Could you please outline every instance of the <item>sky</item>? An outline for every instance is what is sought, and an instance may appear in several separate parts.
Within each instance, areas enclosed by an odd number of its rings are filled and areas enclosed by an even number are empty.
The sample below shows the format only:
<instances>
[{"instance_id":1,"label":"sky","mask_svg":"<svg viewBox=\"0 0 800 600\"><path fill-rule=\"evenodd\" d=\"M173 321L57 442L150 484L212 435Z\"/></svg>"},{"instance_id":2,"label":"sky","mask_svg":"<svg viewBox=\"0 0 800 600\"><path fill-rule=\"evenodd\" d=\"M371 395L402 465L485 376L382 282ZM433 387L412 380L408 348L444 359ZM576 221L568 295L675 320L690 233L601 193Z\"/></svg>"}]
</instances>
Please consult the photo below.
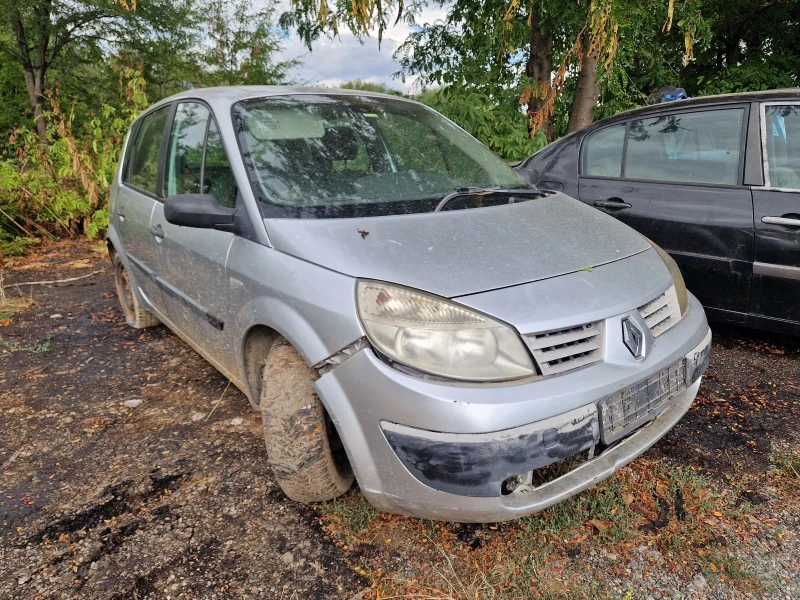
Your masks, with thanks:
<instances>
[{"instance_id":1,"label":"sky","mask_svg":"<svg viewBox=\"0 0 800 600\"><path fill-rule=\"evenodd\" d=\"M371 32L370 37L363 40L363 46L348 30L342 30L340 38L331 40L324 37L313 43L311 53L294 32L290 32L289 38L285 42L281 60L300 59L303 63L292 72L291 76L298 84L336 86L344 82L356 79L386 84L395 89L407 92L417 91L412 78L404 82L391 76L399 70L400 66L392 57L398 46L405 40L412 30L410 26L404 23L400 23L384 31L381 45L379 50L376 32ZM436 7L424 9L416 20L417 24L432 23L446 15L446 9ZM279 3L279 13L289 7L289 1Z\"/></svg>"}]
</instances>

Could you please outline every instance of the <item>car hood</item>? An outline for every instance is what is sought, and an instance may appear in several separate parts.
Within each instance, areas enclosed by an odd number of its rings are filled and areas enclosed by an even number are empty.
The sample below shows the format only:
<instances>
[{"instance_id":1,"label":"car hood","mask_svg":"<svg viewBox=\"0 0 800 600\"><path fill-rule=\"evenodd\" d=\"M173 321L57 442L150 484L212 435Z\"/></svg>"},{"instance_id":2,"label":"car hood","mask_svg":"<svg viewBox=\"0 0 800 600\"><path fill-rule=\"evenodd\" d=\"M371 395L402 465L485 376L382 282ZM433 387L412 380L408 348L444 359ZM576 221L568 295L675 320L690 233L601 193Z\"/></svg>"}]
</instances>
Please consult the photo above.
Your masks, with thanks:
<instances>
[{"instance_id":1,"label":"car hood","mask_svg":"<svg viewBox=\"0 0 800 600\"><path fill-rule=\"evenodd\" d=\"M301 259L350 276L396 283L449 298L513 286L562 275L620 260L648 249L650 245L641 235L615 219L563 194L555 194L542 198L509 205L432 213L343 219L265 219L271 244L278 250Z\"/></svg>"}]
</instances>

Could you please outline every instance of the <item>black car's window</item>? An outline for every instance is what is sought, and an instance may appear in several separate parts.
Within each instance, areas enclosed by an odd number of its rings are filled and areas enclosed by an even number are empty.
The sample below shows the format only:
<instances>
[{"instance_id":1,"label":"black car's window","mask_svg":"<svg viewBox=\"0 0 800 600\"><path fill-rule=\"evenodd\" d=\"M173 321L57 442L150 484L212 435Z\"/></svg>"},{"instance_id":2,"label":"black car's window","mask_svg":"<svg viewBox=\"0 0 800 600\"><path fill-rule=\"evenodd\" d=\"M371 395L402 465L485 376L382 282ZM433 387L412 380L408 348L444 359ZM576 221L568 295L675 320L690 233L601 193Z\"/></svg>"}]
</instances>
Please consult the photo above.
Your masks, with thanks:
<instances>
[{"instance_id":1,"label":"black car's window","mask_svg":"<svg viewBox=\"0 0 800 600\"><path fill-rule=\"evenodd\" d=\"M625 124L620 124L602 129L590 135L585 144L584 151L584 163L583 174L591 176L612 177L617 177L621 176L625 134L626 128Z\"/></svg>"},{"instance_id":2,"label":"black car's window","mask_svg":"<svg viewBox=\"0 0 800 600\"><path fill-rule=\"evenodd\" d=\"M158 166L161 144L168 115L169 107L165 106L142 118L134 144L131 167L129 171L127 181L139 189L155 194L157 193L157 178Z\"/></svg>"},{"instance_id":3,"label":"black car's window","mask_svg":"<svg viewBox=\"0 0 800 600\"><path fill-rule=\"evenodd\" d=\"M215 121L212 119L209 125L203 173L203 193L209 194L215 197L218 203L227 207L235 207L237 187L228 159L221 141L220 135Z\"/></svg>"},{"instance_id":4,"label":"black car's window","mask_svg":"<svg viewBox=\"0 0 800 600\"><path fill-rule=\"evenodd\" d=\"M800 106L794 105L770 106L765 107L766 154L770 187L775 187L800 190Z\"/></svg>"},{"instance_id":5,"label":"black car's window","mask_svg":"<svg viewBox=\"0 0 800 600\"><path fill-rule=\"evenodd\" d=\"M202 185L203 152L210 111L203 105L198 103L180 103L177 108L174 119L168 147L165 180L166 195L201 193Z\"/></svg>"},{"instance_id":6,"label":"black car's window","mask_svg":"<svg viewBox=\"0 0 800 600\"><path fill-rule=\"evenodd\" d=\"M365 96L315 94L261 98L241 102L234 107L234 119L240 147L264 216L315 218L403 214L433 210L443 197L462 187L529 188L526 182L483 145L437 113L421 105L403 100ZM487 203L498 199L487 197Z\"/></svg>"},{"instance_id":7,"label":"black car's window","mask_svg":"<svg viewBox=\"0 0 800 600\"><path fill-rule=\"evenodd\" d=\"M624 172L624 178L651 180L734 185L738 183L742 129L743 109L718 110L666 115L648 119L637 119L630 122Z\"/></svg>"}]
</instances>

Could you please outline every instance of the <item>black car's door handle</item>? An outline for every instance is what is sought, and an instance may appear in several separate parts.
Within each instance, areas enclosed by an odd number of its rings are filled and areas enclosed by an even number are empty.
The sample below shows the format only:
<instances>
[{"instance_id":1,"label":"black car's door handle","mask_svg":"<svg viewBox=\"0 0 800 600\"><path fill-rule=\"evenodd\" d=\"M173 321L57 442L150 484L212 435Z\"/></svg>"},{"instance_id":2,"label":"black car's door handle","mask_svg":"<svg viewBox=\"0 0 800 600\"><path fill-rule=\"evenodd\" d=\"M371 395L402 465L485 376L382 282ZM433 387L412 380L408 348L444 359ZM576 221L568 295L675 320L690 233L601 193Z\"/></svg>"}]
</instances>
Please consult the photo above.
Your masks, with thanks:
<instances>
[{"instance_id":1,"label":"black car's door handle","mask_svg":"<svg viewBox=\"0 0 800 600\"><path fill-rule=\"evenodd\" d=\"M788 227L800 227L800 219L788 217L764 216L761 221L766 224L778 225Z\"/></svg>"},{"instance_id":2,"label":"black car's door handle","mask_svg":"<svg viewBox=\"0 0 800 600\"><path fill-rule=\"evenodd\" d=\"M165 238L165 235L163 230L160 224L150 227L150 231L153 236L157 238Z\"/></svg>"},{"instance_id":3,"label":"black car's door handle","mask_svg":"<svg viewBox=\"0 0 800 600\"><path fill-rule=\"evenodd\" d=\"M600 200L593 202L593 206L601 208L621 210L630 208L633 206L629 203L625 202L620 199L612 199L604 201Z\"/></svg>"}]
</instances>

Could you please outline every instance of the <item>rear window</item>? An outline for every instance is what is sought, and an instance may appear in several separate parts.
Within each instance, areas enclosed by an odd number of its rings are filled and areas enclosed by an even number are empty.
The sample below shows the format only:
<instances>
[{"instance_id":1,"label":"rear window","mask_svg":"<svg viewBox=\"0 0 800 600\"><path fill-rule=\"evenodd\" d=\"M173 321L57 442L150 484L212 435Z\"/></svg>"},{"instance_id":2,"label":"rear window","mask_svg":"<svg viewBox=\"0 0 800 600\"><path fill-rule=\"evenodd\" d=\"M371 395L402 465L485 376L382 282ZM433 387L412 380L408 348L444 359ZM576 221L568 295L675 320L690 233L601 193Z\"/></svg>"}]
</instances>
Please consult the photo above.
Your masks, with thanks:
<instances>
[{"instance_id":1,"label":"rear window","mask_svg":"<svg viewBox=\"0 0 800 600\"><path fill-rule=\"evenodd\" d=\"M264 216L314 218L367 216L403 214L433 210L442 198L457 189L473 187L511 189L531 187L524 180L486 147L436 112L416 103L382 97L315 94L261 98L238 103L234 108L234 124L237 130L239 144ZM498 199L474 200L476 207Z\"/></svg>"},{"instance_id":2,"label":"rear window","mask_svg":"<svg viewBox=\"0 0 800 600\"><path fill-rule=\"evenodd\" d=\"M630 122L624 172L624 178L664 181L734 185L738 183L743 115L743 109L718 110L666 115L648 119L637 119Z\"/></svg>"}]
</instances>

